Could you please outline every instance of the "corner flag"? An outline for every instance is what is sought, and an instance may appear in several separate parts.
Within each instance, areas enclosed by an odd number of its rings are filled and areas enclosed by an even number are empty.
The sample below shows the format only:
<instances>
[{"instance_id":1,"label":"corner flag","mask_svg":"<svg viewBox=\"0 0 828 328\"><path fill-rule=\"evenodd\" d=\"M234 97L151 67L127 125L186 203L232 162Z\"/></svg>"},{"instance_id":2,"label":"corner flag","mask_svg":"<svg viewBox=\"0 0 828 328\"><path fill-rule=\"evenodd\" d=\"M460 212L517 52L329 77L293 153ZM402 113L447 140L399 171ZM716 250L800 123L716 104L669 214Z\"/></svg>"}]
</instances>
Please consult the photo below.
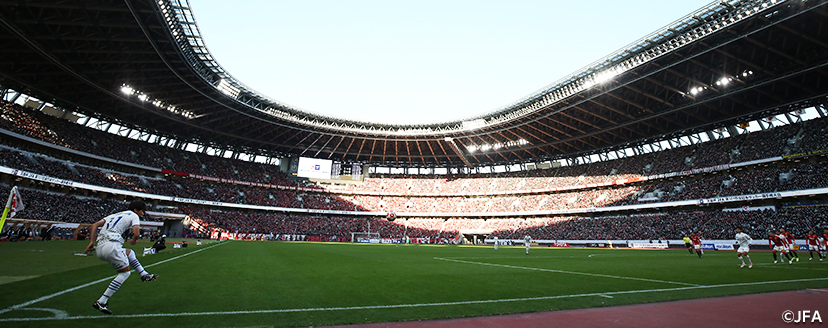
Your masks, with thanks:
<instances>
[{"instance_id":1,"label":"corner flag","mask_svg":"<svg viewBox=\"0 0 828 328\"><path fill-rule=\"evenodd\" d=\"M16 186L11 189L10 195L0 220L0 232L4 226L7 217L13 217L17 212L22 211L25 207L19 192Z\"/></svg>"}]
</instances>

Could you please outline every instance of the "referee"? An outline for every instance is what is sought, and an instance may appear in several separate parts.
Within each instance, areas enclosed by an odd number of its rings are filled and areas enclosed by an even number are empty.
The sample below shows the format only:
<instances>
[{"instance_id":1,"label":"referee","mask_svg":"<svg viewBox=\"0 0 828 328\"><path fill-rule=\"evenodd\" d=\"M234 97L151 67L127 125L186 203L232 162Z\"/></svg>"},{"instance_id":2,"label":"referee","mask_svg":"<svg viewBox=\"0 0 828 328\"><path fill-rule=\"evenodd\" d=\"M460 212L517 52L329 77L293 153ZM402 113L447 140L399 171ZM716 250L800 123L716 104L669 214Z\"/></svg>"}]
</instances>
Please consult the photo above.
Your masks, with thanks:
<instances>
[{"instance_id":1,"label":"referee","mask_svg":"<svg viewBox=\"0 0 828 328\"><path fill-rule=\"evenodd\" d=\"M685 235L683 239L684 243L690 254L693 254L693 247L691 243L691 239L687 236L689 235Z\"/></svg>"}]
</instances>

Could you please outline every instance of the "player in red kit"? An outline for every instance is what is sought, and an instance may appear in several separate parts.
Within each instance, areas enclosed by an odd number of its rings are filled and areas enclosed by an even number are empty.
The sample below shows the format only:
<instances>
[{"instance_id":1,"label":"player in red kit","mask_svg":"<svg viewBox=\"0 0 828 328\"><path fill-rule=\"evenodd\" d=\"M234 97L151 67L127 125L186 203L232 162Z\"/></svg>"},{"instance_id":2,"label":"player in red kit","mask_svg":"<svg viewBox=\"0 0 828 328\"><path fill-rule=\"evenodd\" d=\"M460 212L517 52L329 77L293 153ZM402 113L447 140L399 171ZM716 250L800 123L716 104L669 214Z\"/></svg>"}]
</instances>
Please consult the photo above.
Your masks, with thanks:
<instances>
[{"instance_id":1,"label":"player in red kit","mask_svg":"<svg viewBox=\"0 0 828 328\"><path fill-rule=\"evenodd\" d=\"M781 252L789 261L789 264L792 264L793 261L788 254L786 245L784 240L778 236L772 231L771 231L768 238L769 240L769 247L771 247L773 251L772 252L774 260L774 263L778 263L777 258L777 252Z\"/></svg>"},{"instance_id":2,"label":"player in red kit","mask_svg":"<svg viewBox=\"0 0 828 328\"><path fill-rule=\"evenodd\" d=\"M793 235L789 232L787 232L784 228L780 228L780 237L785 239L786 243L788 247L788 252L793 255L794 258L795 256L795 261L799 262L799 258L797 253L795 249L795 239Z\"/></svg>"},{"instance_id":3,"label":"player in red kit","mask_svg":"<svg viewBox=\"0 0 828 328\"><path fill-rule=\"evenodd\" d=\"M691 233L690 239L691 239L694 248L699 258L702 258L703 253L701 249L701 237L700 237L695 233Z\"/></svg>"},{"instance_id":4,"label":"player in red kit","mask_svg":"<svg viewBox=\"0 0 828 328\"><path fill-rule=\"evenodd\" d=\"M828 257L828 254L826 254L826 249L828 249L828 228L825 228L822 237L822 242L820 246L822 255L823 259L824 258Z\"/></svg>"},{"instance_id":5,"label":"player in red kit","mask_svg":"<svg viewBox=\"0 0 828 328\"><path fill-rule=\"evenodd\" d=\"M816 235L816 233L811 229L806 236L806 242L808 246L810 257L809 261L814 259L813 254L815 250L821 262L823 259L823 255L821 252L819 244L820 242L820 236Z\"/></svg>"}]
</instances>

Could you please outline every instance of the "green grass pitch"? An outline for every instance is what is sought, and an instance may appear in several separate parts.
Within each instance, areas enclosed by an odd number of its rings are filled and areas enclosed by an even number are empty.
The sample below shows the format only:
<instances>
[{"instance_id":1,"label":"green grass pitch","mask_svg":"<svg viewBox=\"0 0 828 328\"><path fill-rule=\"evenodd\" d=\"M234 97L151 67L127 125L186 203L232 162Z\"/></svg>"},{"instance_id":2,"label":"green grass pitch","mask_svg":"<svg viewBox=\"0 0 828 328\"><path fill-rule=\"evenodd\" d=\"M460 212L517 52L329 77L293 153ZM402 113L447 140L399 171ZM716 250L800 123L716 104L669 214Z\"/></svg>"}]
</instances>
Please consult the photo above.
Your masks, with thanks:
<instances>
[{"instance_id":1,"label":"green grass pitch","mask_svg":"<svg viewBox=\"0 0 828 328\"><path fill-rule=\"evenodd\" d=\"M109 306L116 314L108 317L90 307L110 282L115 270L94 256L76 256L87 242L68 241L0 243L0 327L211 327L310 326L418 320L606 306L786 290L828 287L828 262L808 261L806 252L799 253L803 261L792 264L773 264L770 252L753 252L754 269L740 268L734 252L707 251L702 260L684 250L646 250L534 248L526 256L522 247L455 246L348 244L297 242L225 242L181 249L168 249L156 255L138 257L151 273L161 274L156 282L142 283L134 273L110 300ZM128 247L139 250L149 243Z\"/></svg>"}]
</instances>

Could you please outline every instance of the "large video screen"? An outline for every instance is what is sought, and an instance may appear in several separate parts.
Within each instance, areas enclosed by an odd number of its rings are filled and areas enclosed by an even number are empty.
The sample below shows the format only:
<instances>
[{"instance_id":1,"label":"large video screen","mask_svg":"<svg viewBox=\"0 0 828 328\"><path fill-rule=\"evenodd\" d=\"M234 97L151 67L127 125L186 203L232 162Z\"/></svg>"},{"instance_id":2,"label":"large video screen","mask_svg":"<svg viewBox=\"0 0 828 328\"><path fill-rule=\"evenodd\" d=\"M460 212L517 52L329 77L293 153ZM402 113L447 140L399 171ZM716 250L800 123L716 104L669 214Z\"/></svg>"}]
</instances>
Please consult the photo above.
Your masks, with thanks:
<instances>
[{"instance_id":1,"label":"large video screen","mask_svg":"<svg viewBox=\"0 0 828 328\"><path fill-rule=\"evenodd\" d=\"M299 177L319 179L331 179L331 171L332 161L330 160L319 159L300 157L298 163L297 176Z\"/></svg>"},{"instance_id":2,"label":"large video screen","mask_svg":"<svg viewBox=\"0 0 828 328\"><path fill-rule=\"evenodd\" d=\"M334 161L332 166L331 173L331 180L338 180L345 181L349 180L354 181L363 181L363 165L358 163L346 163Z\"/></svg>"}]
</instances>

